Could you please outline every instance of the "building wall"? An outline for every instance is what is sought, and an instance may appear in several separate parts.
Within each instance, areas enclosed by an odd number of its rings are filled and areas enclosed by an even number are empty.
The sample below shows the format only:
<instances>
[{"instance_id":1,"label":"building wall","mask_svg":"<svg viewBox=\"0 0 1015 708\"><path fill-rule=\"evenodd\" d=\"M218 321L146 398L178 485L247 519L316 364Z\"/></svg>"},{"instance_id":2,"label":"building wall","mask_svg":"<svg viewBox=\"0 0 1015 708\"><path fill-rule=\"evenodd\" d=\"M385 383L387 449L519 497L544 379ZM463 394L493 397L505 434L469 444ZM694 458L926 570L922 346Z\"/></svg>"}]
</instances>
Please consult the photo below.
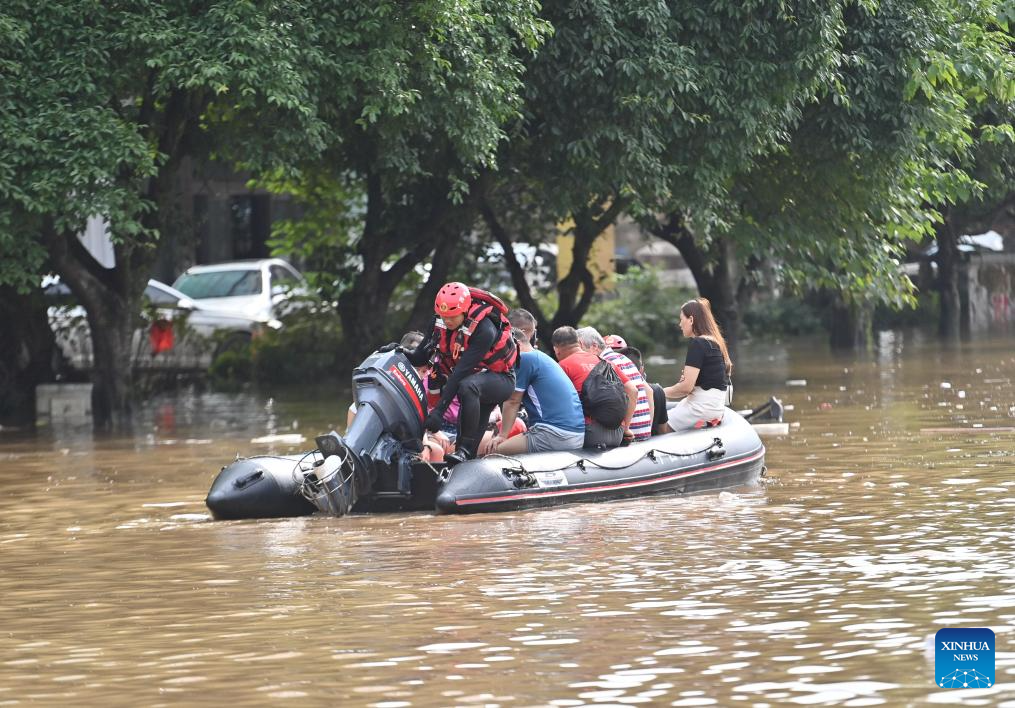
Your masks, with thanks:
<instances>
[{"instance_id":1,"label":"building wall","mask_svg":"<svg viewBox=\"0 0 1015 708\"><path fill-rule=\"evenodd\" d=\"M990 253L972 256L967 266L970 330L975 331L1006 331L1015 328L1015 253Z\"/></svg>"}]
</instances>

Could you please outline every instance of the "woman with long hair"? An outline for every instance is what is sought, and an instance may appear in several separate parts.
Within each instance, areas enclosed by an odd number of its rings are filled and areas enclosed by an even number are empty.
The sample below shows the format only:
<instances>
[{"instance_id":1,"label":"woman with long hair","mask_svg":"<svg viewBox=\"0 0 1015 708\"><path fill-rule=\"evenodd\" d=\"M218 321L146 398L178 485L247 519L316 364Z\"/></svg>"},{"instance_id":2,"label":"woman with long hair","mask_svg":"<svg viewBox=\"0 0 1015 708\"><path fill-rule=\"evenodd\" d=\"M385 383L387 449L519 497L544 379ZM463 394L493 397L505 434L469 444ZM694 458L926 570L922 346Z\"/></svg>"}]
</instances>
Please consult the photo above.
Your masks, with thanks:
<instances>
[{"instance_id":1,"label":"woman with long hair","mask_svg":"<svg viewBox=\"0 0 1015 708\"><path fill-rule=\"evenodd\" d=\"M680 399L679 403L667 413L667 432L717 425L722 421L727 399L727 389L731 384L732 365L725 340L713 316L709 301L705 298L696 298L685 303L680 309L679 325L683 336L689 339L688 349L681 378L677 383L664 389L667 399Z\"/></svg>"}]
</instances>

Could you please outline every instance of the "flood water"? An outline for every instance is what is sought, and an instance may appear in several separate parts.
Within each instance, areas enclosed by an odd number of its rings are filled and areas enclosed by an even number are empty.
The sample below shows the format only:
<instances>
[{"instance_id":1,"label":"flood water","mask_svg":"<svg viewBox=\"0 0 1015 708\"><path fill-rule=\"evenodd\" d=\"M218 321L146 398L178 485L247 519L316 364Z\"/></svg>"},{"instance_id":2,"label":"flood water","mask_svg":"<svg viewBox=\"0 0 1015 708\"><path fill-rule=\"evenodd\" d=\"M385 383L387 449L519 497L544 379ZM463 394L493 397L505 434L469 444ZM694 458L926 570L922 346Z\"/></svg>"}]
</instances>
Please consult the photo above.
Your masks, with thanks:
<instances>
[{"instance_id":1,"label":"flood water","mask_svg":"<svg viewBox=\"0 0 1015 708\"><path fill-rule=\"evenodd\" d=\"M1015 706L1015 347L1011 338L945 347L917 335L885 333L874 355L839 359L815 341L749 345L739 368L737 407L751 407L776 394L789 406L790 435L766 438L768 477L757 487L684 499L666 497L467 517L414 514L228 522L212 522L202 501L219 467L241 454L306 449L316 434L344 421L344 404L297 392L161 396L145 404L135 438L102 438L80 429L54 428L34 434L0 431L0 705L361 705L365 706L530 705L924 705ZM949 627L990 627L997 635L996 684L988 688L936 688L932 635ZM281 434L307 436L303 444L253 443L252 439ZM656 378L671 384L677 368L655 367Z\"/></svg>"}]
</instances>

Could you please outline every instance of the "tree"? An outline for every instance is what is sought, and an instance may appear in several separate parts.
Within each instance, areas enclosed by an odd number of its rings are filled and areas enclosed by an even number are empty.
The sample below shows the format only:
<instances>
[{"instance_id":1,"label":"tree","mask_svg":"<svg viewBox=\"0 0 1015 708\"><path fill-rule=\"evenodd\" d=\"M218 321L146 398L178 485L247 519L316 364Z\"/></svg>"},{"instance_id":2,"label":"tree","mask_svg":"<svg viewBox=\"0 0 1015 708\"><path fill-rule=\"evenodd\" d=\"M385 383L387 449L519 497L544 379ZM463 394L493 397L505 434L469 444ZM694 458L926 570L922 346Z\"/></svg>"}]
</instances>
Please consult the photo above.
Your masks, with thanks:
<instances>
[{"instance_id":1,"label":"tree","mask_svg":"<svg viewBox=\"0 0 1015 708\"><path fill-rule=\"evenodd\" d=\"M491 155L501 135L499 125L512 106L517 71L510 54L516 42L531 42L539 31L528 2L500 3L492 13L492 3L436 0L412 4L297 1L286 3L218 1L197 9L189 2L102 3L95 0L36 3L14 0L0 9L0 133L7 142L0 154L0 241L4 254L0 279L31 288L46 256L87 310L95 356L96 413L100 421L129 425L131 410L130 342L160 231L171 218L174 176L185 156L215 157L263 174L294 176L320 159L355 153L370 195L384 184L375 171L425 173L431 141L480 163ZM93 214L110 222L116 257L116 267L105 270L86 253L75 235ZM371 275L358 289L360 300L382 292L375 281L388 253L369 233L361 253ZM465 160L463 172L451 175L453 193L461 190L472 163ZM372 142L359 140L363 130L373 135ZM389 188L392 202L402 195Z\"/></svg>"},{"instance_id":2,"label":"tree","mask_svg":"<svg viewBox=\"0 0 1015 708\"><path fill-rule=\"evenodd\" d=\"M951 168L971 145L970 107L992 94L1010 102L1012 66L1004 34L994 20L994 3L920 0L888 4L856 3L845 7L836 73L804 107L780 146L734 176L729 193L728 221L719 228L689 229L691 211L673 213L660 230L679 233L685 259L705 261L719 249L740 263L741 283L729 277L729 267L712 268L713 281L699 280L703 293L721 303L728 329L738 330L735 296L745 276L742 264L764 257L778 259L787 289L796 292L825 289L837 294L847 322L845 341L856 344L856 329L876 301L901 306L912 300L912 284L902 275L899 263L904 241L927 237L938 218L934 205L969 192L975 183L968 173Z\"/></svg>"},{"instance_id":3,"label":"tree","mask_svg":"<svg viewBox=\"0 0 1015 708\"><path fill-rule=\"evenodd\" d=\"M496 149L504 137L503 124L518 115L523 58L537 47L549 28L535 17L539 5L532 1L494 2L475 0L468 2L432 2L429 8L413 5L383 26L383 33L365 44L378 55L361 74L336 76L326 80L349 84L348 102L328 116L343 139L329 148L321 162L272 187L295 196L308 210L311 219L288 225L274 247L309 259L328 295L337 299L350 359L357 359L386 335L387 312L396 289L432 253L434 260L419 303L429 294L429 303L454 261L456 241L472 227L475 195L485 173L496 168ZM339 185L339 191L320 190L321 185ZM421 304L410 319L420 320ZM394 95L402 100L388 106Z\"/></svg>"},{"instance_id":4,"label":"tree","mask_svg":"<svg viewBox=\"0 0 1015 708\"><path fill-rule=\"evenodd\" d=\"M94 351L97 419L103 424L130 425L132 381L130 347L160 228L171 204L171 183L184 156L210 150L213 138L223 152L244 146L265 163L288 157L291 151L320 148L327 128L316 116L312 102L313 68L321 62L306 42L313 18L304 7L218 2L197 13L189 3L142 2L125 5L96 2L5 3L1 16L3 80L0 84L0 132L8 143L0 159L0 221L5 257L12 261L0 276L25 288L37 275L44 253L86 309ZM102 268L75 237L93 214L103 216L111 226L116 262L114 268ZM250 140L225 126L262 127Z\"/></svg>"},{"instance_id":5,"label":"tree","mask_svg":"<svg viewBox=\"0 0 1015 708\"><path fill-rule=\"evenodd\" d=\"M520 238L528 216L519 206L536 202L545 227L571 217L576 248L571 270L558 285L558 310L553 316L540 312L517 267L510 266L521 303L554 325L575 323L584 313L596 288L584 258L597 237L623 212L646 216L681 205L705 225L724 221L730 181L758 158L777 149L819 88L834 77L843 18L839 3L829 2L793 8L777 2L742 3L636 2L621 4L603 1L546 3L544 15L554 25L554 36L534 58L526 75L524 120L512 128L510 141L503 146L501 177L486 195L483 211L488 228L502 244Z\"/></svg>"},{"instance_id":6,"label":"tree","mask_svg":"<svg viewBox=\"0 0 1015 708\"><path fill-rule=\"evenodd\" d=\"M938 204L942 219L934 232L938 247L938 268L937 287L940 293L939 332L944 339L955 339L962 333L969 320L960 305L959 271L963 264L958 246L961 235L985 232L1004 222L1015 208L1015 133L1012 128L1015 113L1012 106L991 101L983 105L975 117L972 133L973 147L959 163L959 168L974 179L973 188L954 194L951 203Z\"/></svg>"}]
</instances>

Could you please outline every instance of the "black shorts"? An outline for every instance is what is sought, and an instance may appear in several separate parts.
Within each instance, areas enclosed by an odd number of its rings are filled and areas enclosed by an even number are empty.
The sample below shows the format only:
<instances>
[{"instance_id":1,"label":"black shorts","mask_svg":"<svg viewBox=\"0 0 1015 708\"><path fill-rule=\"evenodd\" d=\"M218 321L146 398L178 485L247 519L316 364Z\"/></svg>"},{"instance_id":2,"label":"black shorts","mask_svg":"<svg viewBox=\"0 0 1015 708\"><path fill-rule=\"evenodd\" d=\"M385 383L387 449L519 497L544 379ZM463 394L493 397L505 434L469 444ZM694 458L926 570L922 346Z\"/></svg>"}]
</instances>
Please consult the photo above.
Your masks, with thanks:
<instances>
[{"instance_id":1,"label":"black shorts","mask_svg":"<svg viewBox=\"0 0 1015 708\"><path fill-rule=\"evenodd\" d=\"M657 425L668 422L667 412L666 397L662 386L657 383L650 383L652 389L654 398L654 409L653 428Z\"/></svg>"}]
</instances>

